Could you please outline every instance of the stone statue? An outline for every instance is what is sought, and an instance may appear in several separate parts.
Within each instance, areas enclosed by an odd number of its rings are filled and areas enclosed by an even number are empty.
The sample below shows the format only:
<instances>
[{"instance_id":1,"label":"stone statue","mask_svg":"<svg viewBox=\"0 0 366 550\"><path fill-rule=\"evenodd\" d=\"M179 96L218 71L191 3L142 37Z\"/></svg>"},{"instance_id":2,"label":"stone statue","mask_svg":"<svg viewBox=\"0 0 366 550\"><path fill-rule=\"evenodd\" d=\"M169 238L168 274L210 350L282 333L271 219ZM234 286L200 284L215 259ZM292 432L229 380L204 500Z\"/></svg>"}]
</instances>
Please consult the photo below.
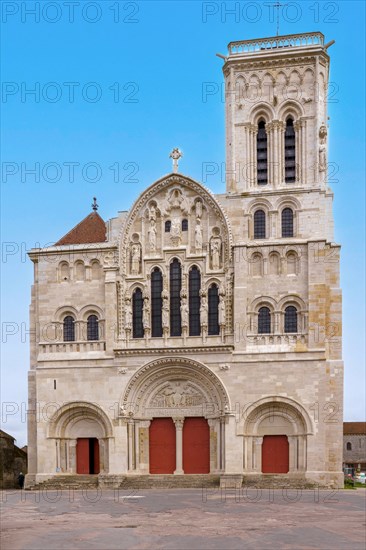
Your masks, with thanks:
<instances>
[{"instance_id":1,"label":"stone statue","mask_svg":"<svg viewBox=\"0 0 366 550\"><path fill-rule=\"evenodd\" d=\"M154 204L151 204L149 208L149 218L150 222L152 219L155 223L156 221L156 208Z\"/></svg>"},{"instance_id":2,"label":"stone statue","mask_svg":"<svg viewBox=\"0 0 366 550\"><path fill-rule=\"evenodd\" d=\"M211 249L211 265L213 270L217 270L220 269L220 265L221 245L221 237L217 236L211 238L211 243L210 241Z\"/></svg>"},{"instance_id":3,"label":"stone statue","mask_svg":"<svg viewBox=\"0 0 366 550\"><path fill-rule=\"evenodd\" d=\"M326 151L327 129L324 123L321 124L319 131L319 137L320 141L319 152L319 171L325 171L326 169L327 164Z\"/></svg>"},{"instance_id":4,"label":"stone statue","mask_svg":"<svg viewBox=\"0 0 366 550\"><path fill-rule=\"evenodd\" d=\"M202 218L202 202L199 200L198 200L195 205L196 215L197 218L200 219Z\"/></svg>"},{"instance_id":5,"label":"stone statue","mask_svg":"<svg viewBox=\"0 0 366 550\"><path fill-rule=\"evenodd\" d=\"M135 275L139 274L140 270L140 266L141 248L139 243L133 243L131 247L131 274Z\"/></svg>"},{"instance_id":6,"label":"stone statue","mask_svg":"<svg viewBox=\"0 0 366 550\"><path fill-rule=\"evenodd\" d=\"M131 300L128 298L125 303L125 328L129 330L133 329L132 328L132 307Z\"/></svg>"},{"instance_id":7,"label":"stone statue","mask_svg":"<svg viewBox=\"0 0 366 550\"><path fill-rule=\"evenodd\" d=\"M168 329L169 327L169 307L167 299L166 301L165 299L163 304L162 311L162 325L163 329Z\"/></svg>"},{"instance_id":8,"label":"stone statue","mask_svg":"<svg viewBox=\"0 0 366 550\"><path fill-rule=\"evenodd\" d=\"M150 323L150 312L149 301L148 299L144 299L143 312L143 326L144 330L148 330L151 328Z\"/></svg>"},{"instance_id":9,"label":"stone statue","mask_svg":"<svg viewBox=\"0 0 366 550\"><path fill-rule=\"evenodd\" d=\"M155 222L152 218L150 221L150 226L148 232L148 236L149 248L151 252L155 252L156 250L156 224Z\"/></svg>"},{"instance_id":10,"label":"stone statue","mask_svg":"<svg viewBox=\"0 0 366 550\"><path fill-rule=\"evenodd\" d=\"M207 326L208 322L208 306L207 297L205 294L201 294L201 298L200 315L201 326Z\"/></svg>"},{"instance_id":11,"label":"stone statue","mask_svg":"<svg viewBox=\"0 0 366 550\"><path fill-rule=\"evenodd\" d=\"M219 325L225 325L226 323L226 306L225 301L223 297L220 298L219 307Z\"/></svg>"},{"instance_id":12,"label":"stone statue","mask_svg":"<svg viewBox=\"0 0 366 550\"><path fill-rule=\"evenodd\" d=\"M184 297L181 302L181 308L180 306L181 316L181 326L184 327L188 327L189 321L189 310L186 297L185 299Z\"/></svg>"},{"instance_id":13,"label":"stone statue","mask_svg":"<svg viewBox=\"0 0 366 550\"><path fill-rule=\"evenodd\" d=\"M195 229L195 246L196 252L202 250L202 245L203 241L202 230L200 223L200 219L198 217Z\"/></svg>"}]
</instances>

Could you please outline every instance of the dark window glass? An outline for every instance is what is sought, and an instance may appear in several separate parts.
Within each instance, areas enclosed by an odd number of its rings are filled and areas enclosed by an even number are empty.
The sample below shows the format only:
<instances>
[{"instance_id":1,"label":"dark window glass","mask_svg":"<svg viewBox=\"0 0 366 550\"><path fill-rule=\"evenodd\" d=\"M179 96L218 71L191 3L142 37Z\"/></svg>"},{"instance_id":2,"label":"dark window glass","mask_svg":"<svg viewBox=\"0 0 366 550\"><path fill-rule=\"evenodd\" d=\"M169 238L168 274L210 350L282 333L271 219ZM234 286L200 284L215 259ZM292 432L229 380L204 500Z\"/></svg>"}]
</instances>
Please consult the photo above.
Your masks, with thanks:
<instances>
[{"instance_id":1,"label":"dark window glass","mask_svg":"<svg viewBox=\"0 0 366 550\"><path fill-rule=\"evenodd\" d=\"M192 336L199 336L201 332L200 319L200 299L201 277L199 269L195 266L193 266L189 273L189 334Z\"/></svg>"},{"instance_id":2,"label":"dark window glass","mask_svg":"<svg viewBox=\"0 0 366 550\"><path fill-rule=\"evenodd\" d=\"M181 336L181 313L180 309L181 301L180 295L181 287L181 266L179 260L175 258L170 265L170 336Z\"/></svg>"},{"instance_id":3,"label":"dark window glass","mask_svg":"<svg viewBox=\"0 0 366 550\"><path fill-rule=\"evenodd\" d=\"M169 220L168 219L165 223L165 232L170 232L171 230L171 221Z\"/></svg>"},{"instance_id":4,"label":"dark window glass","mask_svg":"<svg viewBox=\"0 0 366 550\"><path fill-rule=\"evenodd\" d=\"M87 340L98 340L99 338L99 329L98 322L99 324L98 317L95 315L89 315L87 319Z\"/></svg>"},{"instance_id":5,"label":"dark window glass","mask_svg":"<svg viewBox=\"0 0 366 550\"><path fill-rule=\"evenodd\" d=\"M297 333L297 311L296 307L292 306L288 306L285 310L285 333Z\"/></svg>"},{"instance_id":6,"label":"dark window glass","mask_svg":"<svg viewBox=\"0 0 366 550\"><path fill-rule=\"evenodd\" d=\"M220 333L219 320L219 296L217 284L213 284L208 291L208 335L217 335Z\"/></svg>"},{"instance_id":7,"label":"dark window glass","mask_svg":"<svg viewBox=\"0 0 366 550\"><path fill-rule=\"evenodd\" d=\"M352 445L349 441L347 444L347 450L350 451L352 450Z\"/></svg>"},{"instance_id":8,"label":"dark window glass","mask_svg":"<svg viewBox=\"0 0 366 550\"><path fill-rule=\"evenodd\" d=\"M162 328L162 301L163 281L162 274L159 268L155 268L151 275L151 304L152 326L152 337L161 337L163 333Z\"/></svg>"},{"instance_id":9,"label":"dark window glass","mask_svg":"<svg viewBox=\"0 0 366 550\"><path fill-rule=\"evenodd\" d=\"M63 340L66 342L71 341L75 341L75 325L74 318L71 316L67 316L64 318L63 325Z\"/></svg>"},{"instance_id":10,"label":"dark window glass","mask_svg":"<svg viewBox=\"0 0 366 550\"><path fill-rule=\"evenodd\" d=\"M258 312L258 334L267 334L271 332L271 318L270 311L268 307L261 307Z\"/></svg>"},{"instance_id":11,"label":"dark window glass","mask_svg":"<svg viewBox=\"0 0 366 550\"><path fill-rule=\"evenodd\" d=\"M282 237L293 237L293 213L292 209L288 208L285 208L282 212Z\"/></svg>"},{"instance_id":12,"label":"dark window glass","mask_svg":"<svg viewBox=\"0 0 366 550\"><path fill-rule=\"evenodd\" d=\"M295 148L295 133L292 118L288 118L286 122L285 137L285 182L288 183L295 182L296 178Z\"/></svg>"},{"instance_id":13,"label":"dark window glass","mask_svg":"<svg viewBox=\"0 0 366 550\"><path fill-rule=\"evenodd\" d=\"M182 222L182 231L188 231L188 221L187 219L183 219Z\"/></svg>"},{"instance_id":14,"label":"dark window glass","mask_svg":"<svg viewBox=\"0 0 366 550\"><path fill-rule=\"evenodd\" d=\"M266 237L266 225L265 212L262 210L257 210L254 214L254 238L257 239L261 239Z\"/></svg>"},{"instance_id":15,"label":"dark window glass","mask_svg":"<svg viewBox=\"0 0 366 550\"><path fill-rule=\"evenodd\" d=\"M143 298L141 289L137 288L133 294L133 338L142 338L144 335L143 322L142 317L143 319Z\"/></svg>"},{"instance_id":16,"label":"dark window glass","mask_svg":"<svg viewBox=\"0 0 366 550\"><path fill-rule=\"evenodd\" d=\"M267 144L267 135L264 121L260 121L258 125L257 142L257 181L258 185L266 185L268 182L268 177Z\"/></svg>"}]
</instances>

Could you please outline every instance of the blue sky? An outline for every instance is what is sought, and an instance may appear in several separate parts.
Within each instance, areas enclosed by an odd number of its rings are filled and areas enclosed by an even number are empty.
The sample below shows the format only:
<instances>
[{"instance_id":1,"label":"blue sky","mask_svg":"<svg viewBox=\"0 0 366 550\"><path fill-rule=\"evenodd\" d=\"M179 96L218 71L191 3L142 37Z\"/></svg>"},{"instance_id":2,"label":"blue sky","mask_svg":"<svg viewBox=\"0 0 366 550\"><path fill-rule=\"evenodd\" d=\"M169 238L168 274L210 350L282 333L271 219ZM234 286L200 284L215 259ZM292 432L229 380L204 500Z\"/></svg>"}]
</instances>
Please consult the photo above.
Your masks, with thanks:
<instances>
[{"instance_id":1,"label":"blue sky","mask_svg":"<svg viewBox=\"0 0 366 550\"><path fill-rule=\"evenodd\" d=\"M222 61L214 55L218 52L225 54L229 41L275 35L276 29L271 2L119 2L106 0L102 2L75 2L73 14L66 2L38 2L39 12L35 2L2 2L2 120L2 392L2 401L16 404L3 428L15 435L20 445L26 442L26 431L22 403L26 403L29 348L27 335L32 265L24 252L35 246L54 242L90 212L92 197L97 196L102 218L107 219L128 208L142 190L171 169L169 154L174 145L185 151L180 167L182 172L202 182L202 166L204 162L224 163L224 106L220 92L204 99L202 90L209 82L218 91L222 83ZM329 104L330 142L329 162L335 162L339 170L333 183L336 240L342 244L341 278L344 307L345 420L365 419L364 382L364 255L364 213L365 165L364 98L365 2L289 2L279 12L280 34L320 30L328 40L337 40L330 50L334 101ZM218 173L204 182L215 192L223 192L225 186Z\"/></svg>"}]
</instances>

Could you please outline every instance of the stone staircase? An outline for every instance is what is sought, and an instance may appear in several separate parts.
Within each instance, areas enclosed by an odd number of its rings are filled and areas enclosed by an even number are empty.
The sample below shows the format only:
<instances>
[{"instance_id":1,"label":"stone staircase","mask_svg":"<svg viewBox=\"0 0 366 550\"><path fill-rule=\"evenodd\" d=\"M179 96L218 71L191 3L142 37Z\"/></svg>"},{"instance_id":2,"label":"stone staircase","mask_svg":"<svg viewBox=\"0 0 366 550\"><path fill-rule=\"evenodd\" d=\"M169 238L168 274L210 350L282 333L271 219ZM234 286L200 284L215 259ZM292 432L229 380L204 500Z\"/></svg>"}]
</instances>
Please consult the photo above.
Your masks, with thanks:
<instances>
[{"instance_id":1,"label":"stone staircase","mask_svg":"<svg viewBox=\"0 0 366 550\"><path fill-rule=\"evenodd\" d=\"M243 487L261 489L312 489L316 487L316 484L306 479L302 476L290 478L287 474L282 475L280 474L273 475L269 474L265 474L260 476L250 475L252 476L243 476Z\"/></svg>"},{"instance_id":2,"label":"stone staircase","mask_svg":"<svg viewBox=\"0 0 366 550\"><path fill-rule=\"evenodd\" d=\"M219 487L220 481L220 476L212 474L196 474L174 475L155 474L153 475L134 475L126 476L118 488L125 489L164 489L187 488L200 488Z\"/></svg>"},{"instance_id":3,"label":"stone staircase","mask_svg":"<svg viewBox=\"0 0 366 550\"><path fill-rule=\"evenodd\" d=\"M28 489L31 490L44 490L42 489L51 490L59 490L72 489L79 490L96 489L98 486L98 475L81 475L83 474L75 475L70 474L68 475L63 475L59 474L49 479L36 484Z\"/></svg>"}]
</instances>

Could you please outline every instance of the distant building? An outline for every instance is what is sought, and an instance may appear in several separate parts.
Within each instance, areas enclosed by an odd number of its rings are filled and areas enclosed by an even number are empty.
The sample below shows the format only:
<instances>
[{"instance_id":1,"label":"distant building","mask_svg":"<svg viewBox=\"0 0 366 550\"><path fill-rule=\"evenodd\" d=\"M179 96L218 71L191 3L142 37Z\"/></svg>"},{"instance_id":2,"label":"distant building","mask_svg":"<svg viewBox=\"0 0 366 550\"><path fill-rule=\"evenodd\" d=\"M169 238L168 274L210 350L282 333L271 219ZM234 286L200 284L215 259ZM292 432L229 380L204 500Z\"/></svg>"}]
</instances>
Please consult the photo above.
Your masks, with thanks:
<instances>
[{"instance_id":1,"label":"distant building","mask_svg":"<svg viewBox=\"0 0 366 550\"><path fill-rule=\"evenodd\" d=\"M12 488L17 485L17 478L20 472L27 473L27 453L15 445L15 438L0 429L0 488L3 489Z\"/></svg>"},{"instance_id":2,"label":"distant building","mask_svg":"<svg viewBox=\"0 0 366 550\"><path fill-rule=\"evenodd\" d=\"M343 453L344 467L352 468L366 472L366 422L343 422Z\"/></svg>"}]
</instances>

